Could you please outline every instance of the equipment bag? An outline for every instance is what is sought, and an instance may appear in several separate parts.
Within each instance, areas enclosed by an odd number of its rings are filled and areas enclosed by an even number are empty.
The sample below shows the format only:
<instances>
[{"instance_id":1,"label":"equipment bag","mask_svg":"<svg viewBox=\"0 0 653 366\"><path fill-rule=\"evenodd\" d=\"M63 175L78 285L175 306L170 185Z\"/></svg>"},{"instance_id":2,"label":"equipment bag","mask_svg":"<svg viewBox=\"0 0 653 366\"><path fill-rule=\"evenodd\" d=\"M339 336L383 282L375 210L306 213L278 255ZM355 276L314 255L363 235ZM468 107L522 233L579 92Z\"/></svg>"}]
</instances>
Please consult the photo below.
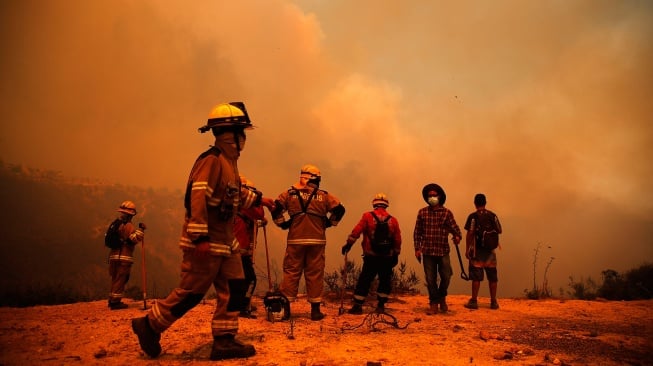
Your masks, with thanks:
<instances>
[{"instance_id":1,"label":"equipment bag","mask_svg":"<svg viewBox=\"0 0 653 366\"><path fill-rule=\"evenodd\" d=\"M390 233L389 225L389 221L391 217L389 214L384 220L381 220L376 216L374 212L370 212L374 219L376 223L373 235L370 239L371 243L372 250L377 254L382 255L389 255L394 246L394 242L392 237Z\"/></svg>"},{"instance_id":2,"label":"equipment bag","mask_svg":"<svg viewBox=\"0 0 653 366\"><path fill-rule=\"evenodd\" d=\"M119 218L117 218L110 224L105 234L105 246L113 250L121 248L124 241L121 237L120 233L120 229L123 225L123 221Z\"/></svg>"},{"instance_id":3,"label":"equipment bag","mask_svg":"<svg viewBox=\"0 0 653 366\"><path fill-rule=\"evenodd\" d=\"M498 233L495 221L495 215L487 211L477 213L477 218L476 243L479 248L490 250L496 249L499 245L499 233Z\"/></svg>"}]
</instances>

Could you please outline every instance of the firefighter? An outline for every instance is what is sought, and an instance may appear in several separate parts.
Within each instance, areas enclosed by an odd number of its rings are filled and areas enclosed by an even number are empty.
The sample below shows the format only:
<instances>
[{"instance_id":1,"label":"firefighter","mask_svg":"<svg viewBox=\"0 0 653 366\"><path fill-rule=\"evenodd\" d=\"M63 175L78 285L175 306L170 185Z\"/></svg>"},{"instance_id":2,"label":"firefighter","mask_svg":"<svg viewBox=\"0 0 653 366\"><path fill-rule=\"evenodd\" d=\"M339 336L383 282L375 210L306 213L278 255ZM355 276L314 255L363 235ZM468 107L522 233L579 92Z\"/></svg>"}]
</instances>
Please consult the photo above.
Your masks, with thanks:
<instances>
[{"instance_id":1,"label":"firefighter","mask_svg":"<svg viewBox=\"0 0 653 366\"><path fill-rule=\"evenodd\" d=\"M239 316L246 318L257 318L254 314L256 308L251 303L251 299L256 287L257 281L253 258L256 236L258 228L267 224L263 207L259 206L247 208L241 208L235 217L234 226L234 234L239 244L239 248L244 274L244 279L234 279L229 281L230 295L228 310L239 311ZM256 191L254 183L241 175L241 184L249 189Z\"/></svg>"},{"instance_id":2,"label":"firefighter","mask_svg":"<svg viewBox=\"0 0 653 366\"><path fill-rule=\"evenodd\" d=\"M363 314L362 307L368 295L371 284L378 274L377 303L376 313L385 313L385 307L392 289L392 280L393 268L397 265L402 243L400 227L397 219L389 214L387 210L389 203L387 195L383 193L377 193L372 200L372 211L364 212L357 225L353 228L341 250L343 255L347 254L362 233L363 264L361 272L357 281L352 308L348 310L348 314ZM386 230L381 230L382 226Z\"/></svg>"},{"instance_id":3,"label":"firefighter","mask_svg":"<svg viewBox=\"0 0 653 366\"><path fill-rule=\"evenodd\" d=\"M345 214L345 208L335 196L319 188L321 177L320 171L316 166L308 164L301 168L299 182L280 194L275 202L275 208L272 212L272 217L275 224L281 228L288 230L286 250L283 263L283 279L279 290L291 301L296 299L300 279L303 273L306 284L307 298L311 306L311 320L317 321L323 319L325 315L319 310L322 298L325 262L326 229L332 226L336 226ZM290 318L290 311L284 314L285 319Z\"/></svg>"},{"instance_id":4,"label":"firefighter","mask_svg":"<svg viewBox=\"0 0 653 366\"><path fill-rule=\"evenodd\" d=\"M243 102L220 103L211 110L207 124L199 128L200 132L212 131L215 138L215 145L200 155L193 165L187 182L184 204L186 211L179 245L183 252L181 278L179 286L164 299L155 303L145 317L132 319L132 329L137 336L142 350L153 359L161 353L160 335L200 302L213 284L216 292L216 307L211 324L212 335L214 339L210 356L211 360L251 357L256 352L253 345L242 343L234 338L239 328L237 311L228 311L229 290L228 279L243 278L243 270L237 243L233 231L234 217L239 209L262 205L273 208L273 200L262 196L261 192L248 189L240 184L237 162L246 141L246 130L253 127Z\"/></svg>"},{"instance_id":5,"label":"firefighter","mask_svg":"<svg viewBox=\"0 0 653 366\"><path fill-rule=\"evenodd\" d=\"M144 224L141 224L139 228L135 228L131 221L137 213L136 206L133 202L128 200L123 202L118 208L120 224L117 228L117 235L119 239L119 243L117 247L110 249L109 258L109 273L111 277L111 284L108 305L111 310L125 309L129 306L121 301L124 295L125 287L130 277L131 268L134 261L133 254L136 246L144 237Z\"/></svg>"}]
</instances>

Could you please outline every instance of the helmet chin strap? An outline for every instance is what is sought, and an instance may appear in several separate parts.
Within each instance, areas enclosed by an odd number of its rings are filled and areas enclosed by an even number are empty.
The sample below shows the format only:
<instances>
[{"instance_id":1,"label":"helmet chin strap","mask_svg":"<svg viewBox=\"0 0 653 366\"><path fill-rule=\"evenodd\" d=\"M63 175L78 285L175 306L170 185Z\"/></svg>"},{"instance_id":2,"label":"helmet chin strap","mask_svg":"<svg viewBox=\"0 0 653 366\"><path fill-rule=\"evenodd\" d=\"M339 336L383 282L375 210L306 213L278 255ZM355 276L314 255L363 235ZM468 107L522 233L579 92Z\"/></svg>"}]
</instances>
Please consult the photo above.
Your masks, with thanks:
<instances>
[{"instance_id":1,"label":"helmet chin strap","mask_svg":"<svg viewBox=\"0 0 653 366\"><path fill-rule=\"evenodd\" d=\"M233 135L236 146L238 152L242 151L240 144L239 137L237 132L234 128Z\"/></svg>"}]
</instances>

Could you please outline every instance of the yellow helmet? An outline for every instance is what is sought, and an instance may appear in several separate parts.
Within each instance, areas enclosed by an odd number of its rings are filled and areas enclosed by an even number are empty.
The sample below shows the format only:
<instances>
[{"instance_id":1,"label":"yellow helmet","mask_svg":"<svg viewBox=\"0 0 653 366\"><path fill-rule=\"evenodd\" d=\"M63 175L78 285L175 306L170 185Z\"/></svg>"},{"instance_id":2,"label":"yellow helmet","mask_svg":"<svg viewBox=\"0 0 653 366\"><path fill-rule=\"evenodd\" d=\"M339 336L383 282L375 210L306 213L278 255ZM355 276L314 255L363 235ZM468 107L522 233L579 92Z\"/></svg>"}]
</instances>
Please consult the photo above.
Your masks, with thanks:
<instances>
[{"instance_id":1,"label":"yellow helmet","mask_svg":"<svg viewBox=\"0 0 653 366\"><path fill-rule=\"evenodd\" d=\"M136 205L131 201L127 200L122 203L117 211L123 213L128 214L133 216L137 213L136 209Z\"/></svg>"},{"instance_id":2,"label":"yellow helmet","mask_svg":"<svg viewBox=\"0 0 653 366\"><path fill-rule=\"evenodd\" d=\"M301 169L300 176L303 177L310 179L313 178L321 177L321 175L319 170L316 166L309 164L305 164Z\"/></svg>"},{"instance_id":3,"label":"yellow helmet","mask_svg":"<svg viewBox=\"0 0 653 366\"><path fill-rule=\"evenodd\" d=\"M244 128L252 128L253 126L250 120L244 104L243 102L232 102L228 103L222 103L215 106L211 109L207 122L207 124L199 128L199 132L204 133L215 127L240 126Z\"/></svg>"},{"instance_id":4,"label":"yellow helmet","mask_svg":"<svg viewBox=\"0 0 653 366\"><path fill-rule=\"evenodd\" d=\"M389 205L389 201L386 194L384 193L379 193L374 196L372 203L373 207L379 206L388 207Z\"/></svg>"}]
</instances>

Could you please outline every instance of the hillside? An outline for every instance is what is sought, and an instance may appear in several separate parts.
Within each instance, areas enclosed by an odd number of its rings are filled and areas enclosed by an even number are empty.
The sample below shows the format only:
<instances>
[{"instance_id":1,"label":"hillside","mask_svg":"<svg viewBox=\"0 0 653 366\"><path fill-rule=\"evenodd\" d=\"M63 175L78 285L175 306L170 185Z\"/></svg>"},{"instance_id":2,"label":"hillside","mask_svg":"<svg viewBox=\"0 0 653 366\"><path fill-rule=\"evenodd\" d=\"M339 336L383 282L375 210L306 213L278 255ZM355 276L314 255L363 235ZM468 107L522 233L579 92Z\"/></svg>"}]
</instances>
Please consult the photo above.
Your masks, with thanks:
<instances>
[{"instance_id":1,"label":"hillside","mask_svg":"<svg viewBox=\"0 0 653 366\"><path fill-rule=\"evenodd\" d=\"M161 296L175 286L178 278L179 252L177 245L183 214L182 193L131 187L100 182L63 178L57 172L29 169L21 166L0 164L0 171L0 219L3 223L0 227L1 244L4 253L0 262L0 291L1 305L21 306L35 303L57 303L105 298L108 291L107 250L103 244L103 237L107 226L117 216L116 209L126 199L135 201L139 212L134 221L147 223L145 246L146 267L148 275L148 294ZM140 280L142 246L136 249L136 260L128 287L138 287L136 293L140 293Z\"/></svg>"},{"instance_id":2,"label":"hillside","mask_svg":"<svg viewBox=\"0 0 653 366\"><path fill-rule=\"evenodd\" d=\"M501 310L493 311L488 308L486 299L480 299L481 309L472 311L462 307L468 297L460 295L450 296L450 311L447 315L425 316L427 297L419 295L394 297L388 304L388 312L397 318L399 329L389 324L393 319L388 316L338 315L339 301L329 302L324 306L327 316L323 321L313 322L308 319L310 309L304 298L292 304L295 318L292 330L289 322L268 323L260 309L258 319L241 319L239 338L256 346L257 355L244 361L221 361L221 365L364 365L370 361L380 365L653 365L653 317L650 311L653 301L603 302L545 300L501 299ZM0 365L59 365L64 364L105 365L150 365L154 362L141 353L136 336L131 333L130 318L144 316L143 301L127 301L129 309L109 312L104 301L23 308L0 308ZM207 300L196 307L164 333L161 342L163 351L156 364L169 365L185 365L208 364L211 344L210 321L214 307L214 300ZM261 298L255 298L253 303L261 308Z\"/></svg>"}]
</instances>

